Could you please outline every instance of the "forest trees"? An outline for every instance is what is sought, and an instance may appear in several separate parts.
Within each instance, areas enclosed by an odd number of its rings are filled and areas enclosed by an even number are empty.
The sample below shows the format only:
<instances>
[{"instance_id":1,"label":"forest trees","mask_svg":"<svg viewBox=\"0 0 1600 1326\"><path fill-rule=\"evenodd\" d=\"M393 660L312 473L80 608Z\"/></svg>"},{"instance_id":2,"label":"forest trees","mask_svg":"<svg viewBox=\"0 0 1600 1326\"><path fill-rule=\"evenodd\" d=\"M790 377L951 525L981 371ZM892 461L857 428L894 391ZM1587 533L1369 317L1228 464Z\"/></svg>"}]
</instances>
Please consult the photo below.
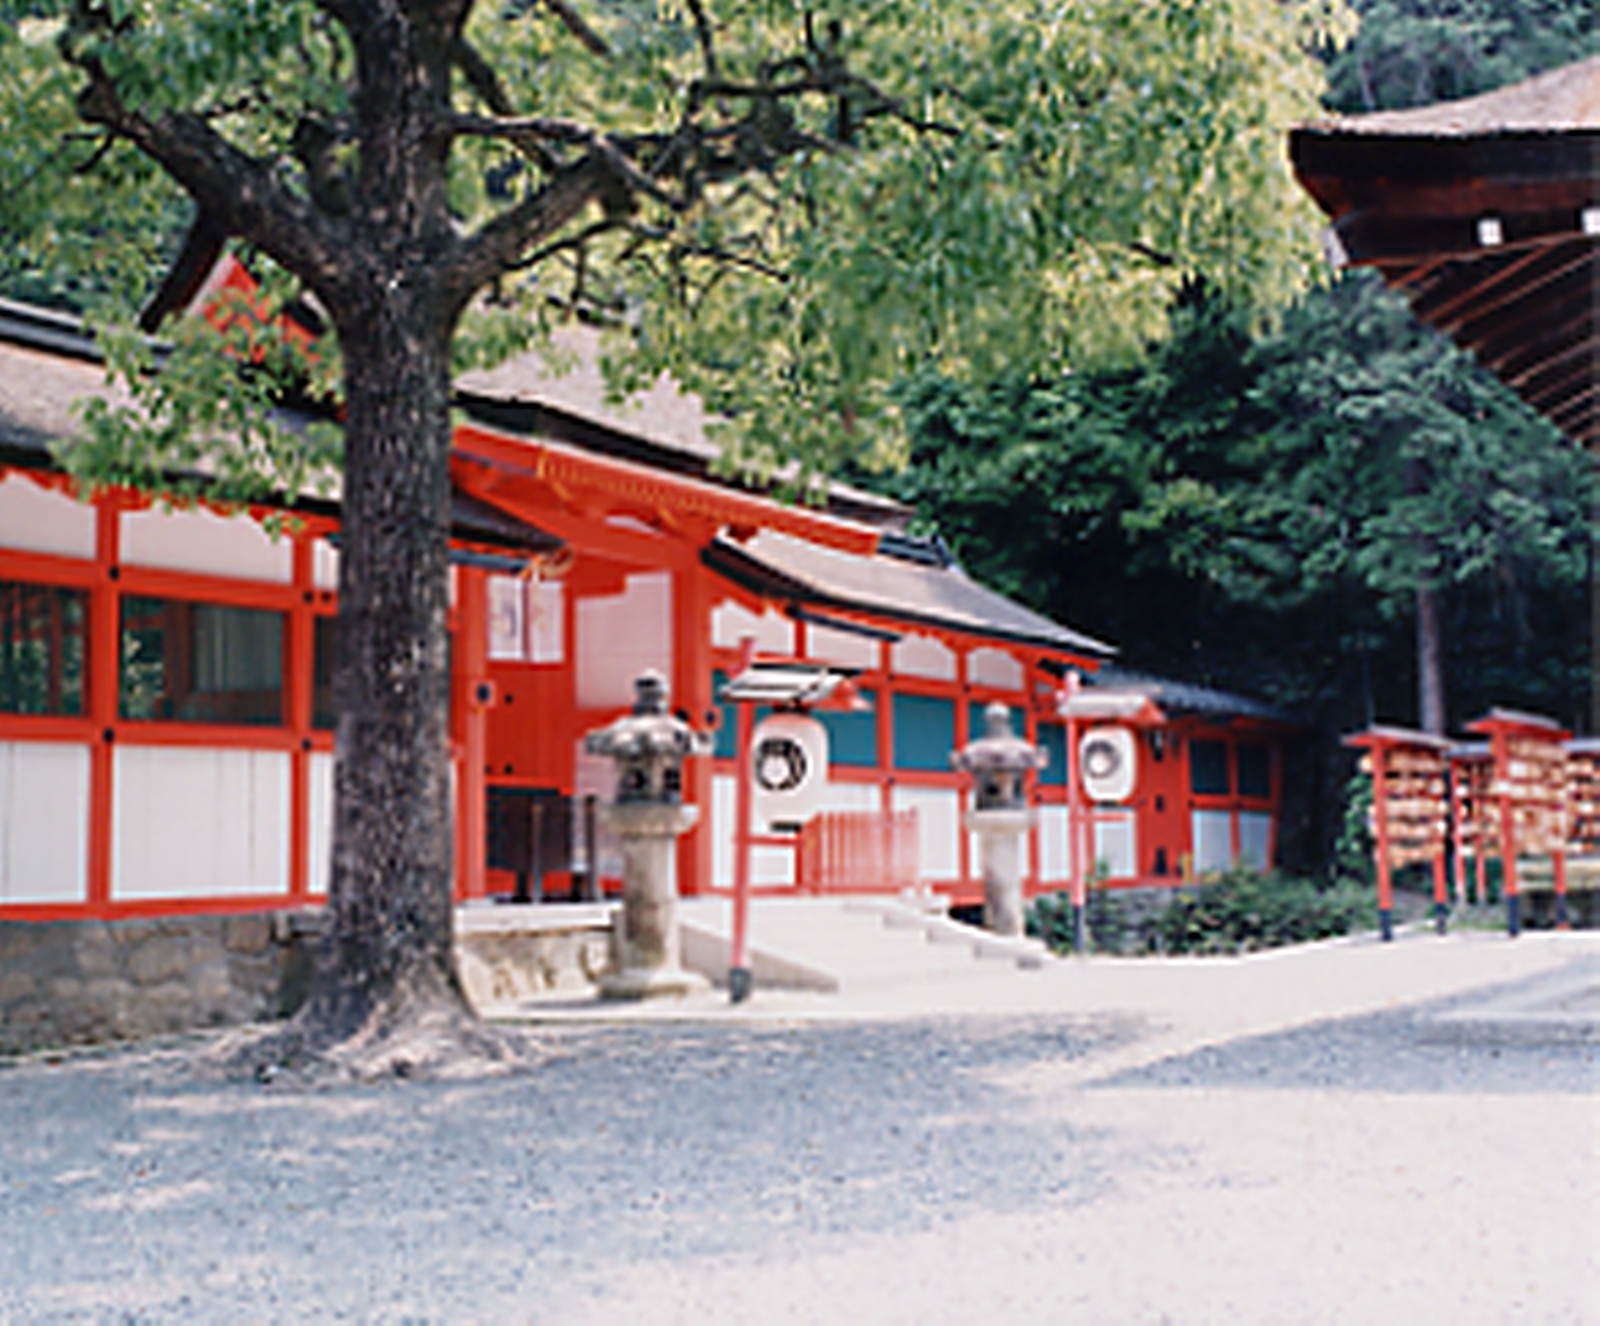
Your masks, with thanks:
<instances>
[{"instance_id":1,"label":"forest trees","mask_svg":"<svg viewBox=\"0 0 1600 1326\"><path fill-rule=\"evenodd\" d=\"M287 1054L337 1055L377 1072L472 1036L450 958L450 797L446 753L446 522L451 360L517 349L560 314L587 316L616 329L621 381L669 370L736 422L730 456L763 472L797 457L809 474L849 456L884 465L904 449L891 383L929 360L983 378L1006 364L1047 372L1134 350L1162 328L1174 292L1202 272L1248 310L1278 302L1305 279L1312 226L1282 161L1280 126L1311 111L1322 75L1306 52L1342 31L1344 11L1321 0L1202 0L1162 6L1044 7L1022 0L882 3L861 21L782 0L546 0L497 8L445 0L16 0L0 33L0 96L10 134L0 161L0 215L13 263L47 283L63 272L97 295L101 320L127 319L175 202L192 202L199 227L248 245L275 301L310 300L330 329L309 356L288 345L250 347L258 370L283 365L340 403L344 470L336 795L329 933L312 999L280 1045ZM329 456L260 421L283 379L198 367L219 350L201 329L177 329L179 352L158 375L137 339L108 331L109 358L139 389L142 412L92 418L94 445L67 454L87 477L154 483L202 450L232 495L296 490Z\"/></svg>"}]
</instances>

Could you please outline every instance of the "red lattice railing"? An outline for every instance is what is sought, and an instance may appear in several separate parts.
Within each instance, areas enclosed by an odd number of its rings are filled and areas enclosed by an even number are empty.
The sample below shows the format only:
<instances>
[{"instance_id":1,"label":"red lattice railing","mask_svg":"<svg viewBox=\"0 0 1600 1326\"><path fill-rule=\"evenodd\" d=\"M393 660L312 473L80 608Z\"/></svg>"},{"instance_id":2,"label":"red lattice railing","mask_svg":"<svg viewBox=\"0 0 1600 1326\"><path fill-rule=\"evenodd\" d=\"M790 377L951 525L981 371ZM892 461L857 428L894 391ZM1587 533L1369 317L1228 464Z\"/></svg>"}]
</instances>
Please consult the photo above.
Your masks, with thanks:
<instances>
[{"instance_id":1,"label":"red lattice railing","mask_svg":"<svg viewBox=\"0 0 1600 1326\"><path fill-rule=\"evenodd\" d=\"M917 811L910 809L885 814L865 811L836 811L820 813L804 826L798 844L797 880L800 892L823 894L855 892L894 892L917 887L920 866Z\"/></svg>"}]
</instances>

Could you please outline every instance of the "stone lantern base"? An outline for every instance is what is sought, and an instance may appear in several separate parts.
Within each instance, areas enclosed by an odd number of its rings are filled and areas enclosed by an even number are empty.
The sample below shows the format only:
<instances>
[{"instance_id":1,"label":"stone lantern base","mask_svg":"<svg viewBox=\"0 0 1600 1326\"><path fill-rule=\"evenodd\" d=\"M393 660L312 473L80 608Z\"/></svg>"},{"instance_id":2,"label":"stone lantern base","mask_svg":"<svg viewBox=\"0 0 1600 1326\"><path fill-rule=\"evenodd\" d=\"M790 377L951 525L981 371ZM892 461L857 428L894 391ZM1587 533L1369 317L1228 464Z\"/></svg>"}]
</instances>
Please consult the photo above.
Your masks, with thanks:
<instances>
[{"instance_id":1,"label":"stone lantern base","mask_svg":"<svg viewBox=\"0 0 1600 1326\"><path fill-rule=\"evenodd\" d=\"M1023 835L1032 829L1037 813L1030 808L968 810L963 818L965 828L978 836L979 867L984 886L984 927L995 934L1019 938L1025 931L1022 888L1021 851Z\"/></svg>"},{"instance_id":2,"label":"stone lantern base","mask_svg":"<svg viewBox=\"0 0 1600 1326\"><path fill-rule=\"evenodd\" d=\"M623 868L623 903L615 934L616 970L600 980L600 994L607 999L635 999L681 995L710 989L704 977L682 970L675 871L676 839L697 821L698 808L657 802L617 803L602 810L602 821L619 839Z\"/></svg>"}]
</instances>

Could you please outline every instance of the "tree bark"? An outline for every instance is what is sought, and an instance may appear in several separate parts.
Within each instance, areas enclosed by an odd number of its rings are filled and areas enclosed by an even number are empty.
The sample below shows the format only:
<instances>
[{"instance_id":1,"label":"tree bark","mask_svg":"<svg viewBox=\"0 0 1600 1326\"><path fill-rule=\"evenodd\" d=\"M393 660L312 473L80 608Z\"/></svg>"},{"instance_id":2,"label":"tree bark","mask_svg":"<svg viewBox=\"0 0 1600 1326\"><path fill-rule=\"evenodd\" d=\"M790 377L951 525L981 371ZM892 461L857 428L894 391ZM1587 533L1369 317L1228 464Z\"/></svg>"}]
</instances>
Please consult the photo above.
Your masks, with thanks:
<instances>
[{"instance_id":1,"label":"tree bark","mask_svg":"<svg viewBox=\"0 0 1600 1326\"><path fill-rule=\"evenodd\" d=\"M1443 736L1446 732L1446 720L1441 631L1436 590L1431 586L1419 585L1415 592L1418 702L1420 728L1429 734Z\"/></svg>"}]
</instances>

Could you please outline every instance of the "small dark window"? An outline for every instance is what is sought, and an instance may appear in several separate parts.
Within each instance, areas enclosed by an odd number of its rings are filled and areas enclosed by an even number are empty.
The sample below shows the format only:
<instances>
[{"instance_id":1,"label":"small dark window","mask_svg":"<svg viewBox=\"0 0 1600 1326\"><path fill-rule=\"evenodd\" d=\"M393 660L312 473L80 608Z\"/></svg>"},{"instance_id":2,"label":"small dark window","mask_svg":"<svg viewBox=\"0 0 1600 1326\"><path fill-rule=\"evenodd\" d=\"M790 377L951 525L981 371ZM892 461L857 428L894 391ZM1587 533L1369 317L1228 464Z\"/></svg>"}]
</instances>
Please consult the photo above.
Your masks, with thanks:
<instances>
[{"instance_id":1,"label":"small dark window","mask_svg":"<svg viewBox=\"0 0 1600 1326\"><path fill-rule=\"evenodd\" d=\"M337 726L337 709L335 701L334 681L337 653L337 617L320 615L314 618L313 667L313 726L327 730Z\"/></svg>"},{"instance_id":2,"label":"small dark window","mask_svg":"<svg viewBox=\"0 0 1600 1326\"><path fill-rule=\"evenodd\" d=\"M1229 795L1230 789L1227 745L1224 741L1203 740L1190 741L1190 757L1191 791L1198 795Z\"/></svg>"},{"instance_id":3,"label":"small dark window","mask_svg":"<svg viewBox=\"0 0 1600 1326\"><path fill-rule=\"evenodd\" d=\"M122 601L121 630L120 713L124 719L262 725L283 723L283 614L273 611L176 600L129 596Z\"/></svg>"},{"instance_id":4,"label":"small dark window","mask_svg":"<svg viewBox=\"0 0 1600 1326\"><path fill-rule=\"evenodd\" d=\"M723 689L729 679L726 673L719 669L713 672L713 698L719 710L719 722L714 734L713 757L723 759L734 759L737 755L737 705L722 698Z\"/></svg>"},{"instance_id":5,"label":"small dark window","mask_svg":"<svg viewBox=\"0 0 1600 1326\"><path fill-rule=\"evenodd\" d=\"M1238 788L1240 796L1256 798L1267 798L1271 796L1270 751L1266 746L1253 744L1241 744L1236 749L1237 755Z\"/></svg>"},{"instance_id":6,"label":"small dark window","mask_svg":"<svg viewBox=\"0 0 1600 1326\"><path fill-rule=\"evenodd\" d=\"M74 716L84 713L87 592L70 588L0 580L0 714Z\"/></svg>"}]
</instances>

